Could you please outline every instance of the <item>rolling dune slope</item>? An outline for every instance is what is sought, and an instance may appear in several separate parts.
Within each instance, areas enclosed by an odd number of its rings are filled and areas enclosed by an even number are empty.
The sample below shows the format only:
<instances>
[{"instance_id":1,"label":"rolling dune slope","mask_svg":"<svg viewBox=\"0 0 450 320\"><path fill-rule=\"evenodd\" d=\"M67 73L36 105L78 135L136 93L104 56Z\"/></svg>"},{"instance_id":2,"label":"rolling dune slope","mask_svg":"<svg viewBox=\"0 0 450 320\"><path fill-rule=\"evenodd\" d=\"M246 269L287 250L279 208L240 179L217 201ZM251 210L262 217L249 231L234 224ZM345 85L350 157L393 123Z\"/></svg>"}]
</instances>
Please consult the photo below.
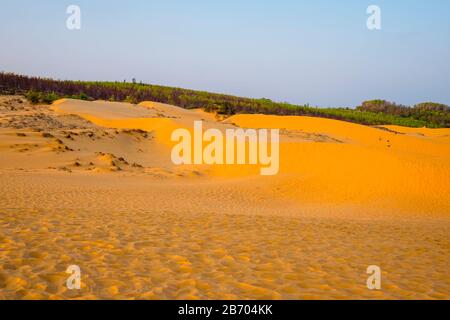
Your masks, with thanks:
<instances>
[{"instance_id":1,"label":"rolling dune slope","mask_svg":"<svg viewBox=\"0 0 450 320\"><path fill-rule=\"evenodd\" d=\"M147 101L137 105L96 101L59 100L51 106L32 106L21 97L0 95L0 298L9 299L300 299L392 299L449 299L448 262L450 258L450 129L415 129L392 126L372 127L321 118L254 115L236 115L224 120L200 110L189 110ZM204 120L204 129L216 128L222 131L231 128L280 128L280 173L274 176L259 176L259 166L243 165L174 165L171 160L171 133L178 128L192 129L195 120ZM67 266L76 264L82 269L82 290L68 290L65 284ZM382 270L382 291L372 291L366 287L368 265L379 265Z\"/></svg>"},{"instance_id":2,"label":"rolling dune slope","mask_svg":"<svg viewBox=\"0 0 450 320\"><path fill-rule=\"evenodd\" d=\"M357 204L362 206L379 207L379 212L390 214L402 212L409 216L416 213L448 216L450 212L450 196L448 192L450 188L450 152L448 136L450 129L440 129L435 133L429 129L394 131L395 127L388 131L383 129L334 120L308 117L289 117L254 115L238 115L226 120L245 128L282 128L285 134L292 137L310 137L312 142L286 142L281 144L281 172L289 175L285 183L290 186L285 194L304 203L315 201L320 203ZM417 135L411 133L420 131L429 133L426 135Z\"/></svg>"}]
</instances>

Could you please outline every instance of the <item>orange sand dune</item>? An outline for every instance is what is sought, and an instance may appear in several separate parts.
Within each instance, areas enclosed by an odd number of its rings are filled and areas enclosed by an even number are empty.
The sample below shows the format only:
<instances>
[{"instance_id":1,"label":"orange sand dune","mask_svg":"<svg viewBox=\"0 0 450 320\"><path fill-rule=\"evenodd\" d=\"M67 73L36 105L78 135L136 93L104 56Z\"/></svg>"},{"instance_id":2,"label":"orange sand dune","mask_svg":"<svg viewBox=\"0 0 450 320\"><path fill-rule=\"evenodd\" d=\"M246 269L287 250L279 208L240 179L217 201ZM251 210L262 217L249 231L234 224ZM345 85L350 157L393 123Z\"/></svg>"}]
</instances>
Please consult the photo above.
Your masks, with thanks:
<instances>
[{"instance_id":1,"label":"orange sand dune","mask_svg":"<svg viewBox=\"0 0 450 320\"><path fill-rule=\"evenodd\" d=\"M31 106L20 97L0 96L0 299L382 299L448 299L450 290L448 270L450 236L450 129L420 129L389 126L375 128L329 119L256 115L236 115L223 121L200 110L187 110L159 103L145 102L137 105L99 101L89 102L66 99L58 101L51 106ZM170 158L172 131L177 128L191 129L195 120L204 120L204 128L280 128L280 173L274 176L259 176L259 165L174 166ZM382 270L382 290L369 291L366 286L368 265L379 265ZM82 290L69 290L65 284L68 265L78 265L82 271Z\"/></svg>"},{"instance_id":2,"label":"orange sand dune","mask_svg":"<svg viewBox=\"0 0 450 320\"><path fill-rule=\"evenodd\" d=\"M242 127L284 128L298 134L321 134L336 141L294 143L288 142L281 144L281 173L289 174L285 181L290 187L286 189L286 194L302 202L312 201L341 204L348 203L366 206L380 206L380 212L392 214L392 210L410 215L418 213L423 214L432 214L448 216L450 212L450 195L448 191L450 187L450 149L444 135L450 133L450 129L440 129L439 135L419 136L398 134L376 128L334 120L306 117L289 117L254 115L238 115L226 120Z\"/></svg>"},{"instance_id":3,"label":"orange sand dune","mask_svg":"<svg viewBox=\"0 0 450 320\"><path fill-rule=\"evenodd\" d=\"M174 129L182 127L191 129L195 120L205 120L205 128L214 127L221 129L229 128L231 124L244 128L280 128L282 133L280 157L280 172L278 176L260 178L261 182L269 188L281 184L278 194L287 200L299 202L304 205L327 204L360 206L378 208L378 214L436 215L447 216L450 212L450 178L450 150L447 139L450 134L450 129L417 129L389 127L390 131L336 120L309 117L253 115L236 115L223 122L216 121L211 115L167 105L149 102L140 103L149 118L143 118L144 111L138 112L139 118L134 117L137 106L122 104L111 104L114 108L103 117L98 117L105 110L104 103L69 101L58 102L54 107L58 112L75 113L96 124L104 127L141 129L154 132L160 142L169 147L173 147L175 143L170 141L170 135ZM227 165L200 168L213 177L225 177L235 178L258 175L258 167L246 165ZM427 135L417 135L413 132L426 132ZM79 111L77 105L83 106Z\"/></svg>"}]
</instances>

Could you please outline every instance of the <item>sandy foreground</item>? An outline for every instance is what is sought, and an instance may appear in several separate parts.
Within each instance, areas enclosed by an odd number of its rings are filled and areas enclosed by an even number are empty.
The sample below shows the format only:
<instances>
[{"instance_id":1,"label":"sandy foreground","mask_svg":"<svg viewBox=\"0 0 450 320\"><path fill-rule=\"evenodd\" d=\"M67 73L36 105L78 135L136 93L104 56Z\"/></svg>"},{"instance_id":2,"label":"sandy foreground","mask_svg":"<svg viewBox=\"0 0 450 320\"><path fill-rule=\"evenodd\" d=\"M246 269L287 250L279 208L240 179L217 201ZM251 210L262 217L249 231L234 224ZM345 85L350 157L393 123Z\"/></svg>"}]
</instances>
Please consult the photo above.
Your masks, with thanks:
<instances>
[{"instance_id":1,"label":"sandy foreground","mask_svg":"<svg viewBox=\"0 0 450 320\"><path fill-rule=\"evenodd\" d=\"M420 129L389 126L376 128L328 119L255 115L239 115L223 120L199 110L184 110L176 107L150 102L135 105L120 103L61 100L50 106L32 106L19 96L0 96L0 299L349 299L449 299L450 221L450 129ZM277 176L259 176L259 166L175 166L170 159L171 146L170 135L175 128L192 128L194 120L204 120L204 128L281 128L280 171ZM368 290L366 268L376 264L382 268L382 290ZM77 264L81 268L82 290L68 290L66 268Z\"/></svg>"}]
</instances>

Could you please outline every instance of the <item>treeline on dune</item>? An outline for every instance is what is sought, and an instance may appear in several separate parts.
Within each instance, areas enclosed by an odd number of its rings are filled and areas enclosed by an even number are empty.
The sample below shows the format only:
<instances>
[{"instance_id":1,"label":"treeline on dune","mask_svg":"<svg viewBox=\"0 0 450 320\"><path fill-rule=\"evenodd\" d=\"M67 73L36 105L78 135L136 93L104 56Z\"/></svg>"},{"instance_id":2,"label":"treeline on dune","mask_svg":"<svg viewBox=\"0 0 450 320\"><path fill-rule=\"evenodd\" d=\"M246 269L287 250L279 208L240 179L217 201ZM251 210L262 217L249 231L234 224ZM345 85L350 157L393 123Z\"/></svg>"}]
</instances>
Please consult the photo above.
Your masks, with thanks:
<instances>
[{"instance_id":1,"label":"treeline on dune","mask_svg":"<svg viewBox=\"0 0 450 320\"><path fill-rule=\"evenodd\" d=\"M372 100L363 102L361 106L354 108L320 108L307 105L296 105L264 99L253 99L186 89L138 83L117 82L64 81L44 78L24 76L11 73L0 73L0 93L7 94L24 94L33 104L44 103L49 104L60 98L70 98L86 100L103 100L136 103L144 101L151 101L169 104L188 109L198 108L224 115L230 115L242 113L254 114L297 115L320 117L348 121L368 125L398 125L412 127L428 127L433 128L450 127L450 106L431 102L420 103L414 106L405 106L382 100Z\"/></svg>"}]
</instances>

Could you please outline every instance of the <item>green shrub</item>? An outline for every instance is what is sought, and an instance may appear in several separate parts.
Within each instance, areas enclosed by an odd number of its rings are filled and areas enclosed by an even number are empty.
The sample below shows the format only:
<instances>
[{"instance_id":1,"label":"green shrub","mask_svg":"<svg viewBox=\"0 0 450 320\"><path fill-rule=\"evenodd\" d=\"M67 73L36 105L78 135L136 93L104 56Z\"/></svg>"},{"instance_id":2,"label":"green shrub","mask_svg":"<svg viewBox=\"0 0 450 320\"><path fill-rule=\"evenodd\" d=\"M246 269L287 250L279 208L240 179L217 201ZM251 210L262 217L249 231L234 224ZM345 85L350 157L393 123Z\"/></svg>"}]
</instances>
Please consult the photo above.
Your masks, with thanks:
<instances>
[{"instance_id":1,"label":"green shrub","mask_svg":"<svg viewBox=\"0 0 450 320\"><path fill-rule=\"evenodd\" d=\"M33 104L38 104L40 101L40 94L34 91L30 91L26 94L25 98Z\"/></svg>"}]
</instances>

